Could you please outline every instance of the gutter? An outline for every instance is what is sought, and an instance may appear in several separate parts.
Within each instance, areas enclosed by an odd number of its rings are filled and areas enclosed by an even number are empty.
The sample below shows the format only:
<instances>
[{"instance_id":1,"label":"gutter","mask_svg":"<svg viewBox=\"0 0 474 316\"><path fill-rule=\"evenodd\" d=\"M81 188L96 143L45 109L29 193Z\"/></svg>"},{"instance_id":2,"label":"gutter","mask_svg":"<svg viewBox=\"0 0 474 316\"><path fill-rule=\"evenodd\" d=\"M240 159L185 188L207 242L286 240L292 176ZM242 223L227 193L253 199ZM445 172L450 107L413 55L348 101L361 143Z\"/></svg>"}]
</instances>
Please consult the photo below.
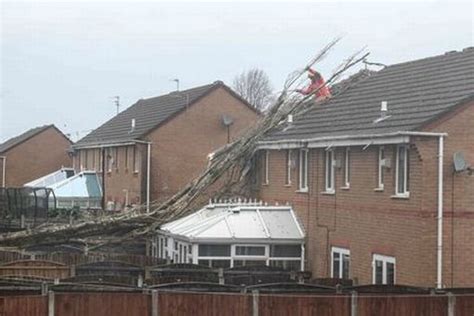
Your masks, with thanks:
<instances>
[{"instance_id":1,"label":"gutter","mask_svg":"<svg viewBox=\"0 0 474 316\"><path fill-rule=\"evenodd\" d=\"M293 139L269 141L260 141L258 144L259 149L264 149L269 148L266 146L274 146L283 148L288 147L294 148L300 146L312 143L328 141L351 140L373 139L394 137L415 136L434 137L447 136L447 133L426 132L410 131L398 131L398 132L375 134L350 135L318 137L301 139Z\"/></svg>"}]
</instances>

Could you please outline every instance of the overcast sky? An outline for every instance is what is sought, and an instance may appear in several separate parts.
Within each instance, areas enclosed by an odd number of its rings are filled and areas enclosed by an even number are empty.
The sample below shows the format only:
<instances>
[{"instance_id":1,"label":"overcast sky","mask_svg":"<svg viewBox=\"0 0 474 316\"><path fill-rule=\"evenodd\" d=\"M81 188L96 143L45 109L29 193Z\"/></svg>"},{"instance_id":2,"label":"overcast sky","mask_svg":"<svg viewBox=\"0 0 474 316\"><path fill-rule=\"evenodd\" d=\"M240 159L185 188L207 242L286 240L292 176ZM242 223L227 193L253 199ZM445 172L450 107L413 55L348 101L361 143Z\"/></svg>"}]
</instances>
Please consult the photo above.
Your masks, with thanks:
<instances>
[{"instance_id":1,"label":"overcast sky","mask_svg":"<svg viewBox=\"0 0 474 316\"><path fill-rule=\"evenodd\" d=\"M203 3L69 2L4 2L0 3L1 41L0 142L35 126L53 123L75 140L112 117L116 111L112 97L120 95L123 110L140 98L159 95L174 90L176 85L170 79L179 78L183 89L220 80L230 84L236 74L254 67L260 68L267 72L275 89L279 89L288 73L304 65L315 52L333 38L343 35L343 40L319 68L326 75L346 57L366 45L371 61L389 64L436 55L474 45L473 5L471 1L376 2L330 1L315 3Z\"/></svg>"}]
</instances>

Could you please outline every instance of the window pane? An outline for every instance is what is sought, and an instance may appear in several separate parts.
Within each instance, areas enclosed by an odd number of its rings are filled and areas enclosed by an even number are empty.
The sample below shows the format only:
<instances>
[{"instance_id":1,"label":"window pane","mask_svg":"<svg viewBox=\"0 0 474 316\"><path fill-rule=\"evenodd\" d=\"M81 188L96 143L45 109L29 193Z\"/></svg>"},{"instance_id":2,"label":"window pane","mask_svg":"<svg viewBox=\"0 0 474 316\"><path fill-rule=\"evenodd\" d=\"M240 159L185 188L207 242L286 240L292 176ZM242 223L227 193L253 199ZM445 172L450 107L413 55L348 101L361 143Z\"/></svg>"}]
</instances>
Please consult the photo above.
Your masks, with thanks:
<instances>
[{"instance_id":1,"label":"window pane","mask_svg":"<svg viewBox=\"0 0 474 316\"><path fill-rule=\"evenodd\" d=\"M199 245L199 256L215 256L226 257L230 256L230 245L210 245L202 244L204 245Z\"/></svg>"},{"instance_id":2,"label":"window pane","mask_svg":"<svg viewBox=\"0 0 474 316\"><path fill-rule=\"evenodd\" d=\"M263 246L236 246L236 255L241 256L264 256L265 254L265 247Z\"/></svg>"},{"instance_id":3,"label":"window pane","mask_svg":"<svg viewBox=\"0 0 474 316\"><path fill-rule=\"evenodd\" d=\"M346 254L343 254L342 257L343 258L342 263L342 278L345 279L349 279L350 263L350 256Z\"/></svg>"},{"instance_id":4,"label":"window pane","mask_svg":"<svg viewBox=\"0 0 474 316\"><path fill-rule=\"evenodd\" d=\"M338 252L334 252L333 255L333 277L336 278L340 278L340 253Z\"/></svg>"},{"instance_id":5,"label":"window pane","mask_svg":"<svg viewBox=\"0 0 474 316\"><path fill-rule=\"evenodd\" d=\"M375 260L375 284L383 284L383 262L378 260Z\"/></svg>"},{"instance_id":6,"label":"window pane","mask_svg":"<svg viewBox=\"0 0 474 316\"><path fill-rule=\"evenodd\" d=\"M234 260L234 267L249 266L264 266L266 265L266 261L264 260Z\"/></svg>"},{"instance_id":7,"label":"window pane","mask_svg":"<svg viewBox=\"0 0 474 316\"><path fill-rule=\"evenodd\" d=\"M405 148L403 147L399 147L398 150L398 189L397 193L405 193Z\"/></svg>"},{"instance_id":8,"label":"window pane","mask_svg":"<svg viewBox=\"0 0 474 316\"><path fill-rule=\"evenodd\" d=\"M394 284L395 278L395 268L393 263L386 262L387 273L387 277L386 284Z\"/></svg>"},{"instance_id":9,"label":"window pane","mask_svg":"<svg viewBox=\"0 0 474 316\"><path fill-rule=\"evenodd\" d=\"M270 257L297 257L297 258L301 257L301 245L271 245L270 250Z\"/></svg>"},{"instance_id":10,"label":"window pane","mask_svg":"<svg viewBox=\"0 0 474 316\"><path fill-rule=\"evenodd\" d=\"M210 265L210 260L198 260L198 265L201 265L209 267Z\"/></svg>"},{"instance_id":11,"label":"window pane","mask_svg":"<svg viewBox=\"0 0 474 316\"><path fill-rule=\"evenodd\" d=\"M211 261L211 267L216 268L230 268L230 260L218 260L214 259L209 261Z\"/></svg>"},{"instance_id":12,"label":"window pane","mask_svg":"<svg viewBox=\"0 0 474 316\"><path fill-rule=\"evenodd\" d=\"M288 271L299 271L301 267L301 261L299 260L270 260L270 266L275 267L281 268Z\"/></svg>"}]
</instances>

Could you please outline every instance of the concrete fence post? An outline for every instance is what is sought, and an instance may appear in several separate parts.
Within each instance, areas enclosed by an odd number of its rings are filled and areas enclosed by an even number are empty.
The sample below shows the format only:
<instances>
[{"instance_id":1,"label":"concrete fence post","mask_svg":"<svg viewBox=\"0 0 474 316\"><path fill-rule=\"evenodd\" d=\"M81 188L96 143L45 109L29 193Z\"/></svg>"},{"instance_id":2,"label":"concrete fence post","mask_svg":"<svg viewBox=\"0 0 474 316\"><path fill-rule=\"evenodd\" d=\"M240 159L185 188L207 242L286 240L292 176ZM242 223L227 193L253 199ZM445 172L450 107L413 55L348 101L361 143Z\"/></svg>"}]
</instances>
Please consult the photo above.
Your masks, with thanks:
<instances>
[{"instance_id":1,"label":"concrete fence post","mask_svg":"<svg viewBox=\"0 0 474 316\"><path fill-rule=\"evenodd\" d=\"M258 290L253 290L252 293L253 304L252 305L252 316L258 316L259 314L259 294Z\"/></svg>"},{"instance_id":2,"label":"concrete fence post","mask_svg":"<svg viewBox=\"0 0 474 316\"><path fill-rule=\"evenodd\" d=\"M448 299L448 316L455 316L455 310L456 300L456 296L454 295L450 292L447 293Z\"/></svg>"},{"instance_id":3,"label":"concrete fence post","mask_svg":"<svg viewBox=\"0 0 474 316\"><path fill-rule=\"evenodd\" d=\"M225 283L224 274L224 270L223 268L219 268L218 270L218 274L219 284L223 284Z\"/></svg>"},{"instance_id":4,"label":"concrete fence post","mask_svg":"<svg viewBox=\"0 0 474 316\"><path fill-rule=\"evenodd\" d=\"M357 316L358 306L357 302L358 298L358 295L356 291L352 291L351 296L351 316Z\"/></svg>"},{"instance_id":5,"label":"concrete fence post","mask_svg":"<svg viewBox=\"0 0 474 316\"><path fill-rule=\"evenodd\" d=\"M54 316L55 314L55 295L53 291L49 291L48 294L48 316Z\"/></svg>"},{"instance_id":6,"label":"concrete fence post","mask_svg":"<svg viewBox=\"0 0 474 316\"><path fill-rule=\"evenodd\" d=\"M151 307L152 311L151 312L151 316L159 316L159 310L158 295L158 291L156 290L152 290L151 293L152 298L151 301Z\"/></svg>"}]
</instances>

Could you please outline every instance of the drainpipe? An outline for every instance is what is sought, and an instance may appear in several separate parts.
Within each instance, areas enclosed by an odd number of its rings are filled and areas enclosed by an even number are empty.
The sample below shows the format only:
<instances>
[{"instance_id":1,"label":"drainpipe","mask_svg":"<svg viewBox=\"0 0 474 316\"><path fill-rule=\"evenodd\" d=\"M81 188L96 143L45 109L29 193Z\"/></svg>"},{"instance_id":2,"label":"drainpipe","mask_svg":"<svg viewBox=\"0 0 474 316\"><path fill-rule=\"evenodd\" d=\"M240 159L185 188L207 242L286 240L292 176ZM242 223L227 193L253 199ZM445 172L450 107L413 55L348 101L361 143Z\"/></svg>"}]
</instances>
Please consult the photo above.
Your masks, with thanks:
<instances>
[{"instance_id":1,"label":"drainpipe","mask_svg":"<svg viewBox=\"0 0 474 316\"><path fill-rule=\"evenodd\" d=\"M436 284L437 288L442 288L443 285L442 280L442 268L443 244L443 162L444 154L443 156L444 148L444 137L439 135L438 158L438 199L437 222L437 276L437 280Z\"/></svg>"},{"instance_id":2,"label":"drainpipe","mask_svg":"<svg viewBox=\"0 0 474 316\"><path fill-rule=\"evenodd\" d=\"M0 157L2 160L3 161L2 166L2 187L5 187L6 185L6 158L8 157L4 156L0 156Z\"/></svg>"},{"instance_id":3,"label":"drainpipe","mask_svg":"<svg viewBox=\"0 0 474 316\"><path fill-rule=\"evenodd\" d=\"M148 142L147 147L147 177L146 188L147 192L146 201L146 209L147 213L150 212L150 176L151 152L151 142Z\"/></svg>"}]
</instances>

